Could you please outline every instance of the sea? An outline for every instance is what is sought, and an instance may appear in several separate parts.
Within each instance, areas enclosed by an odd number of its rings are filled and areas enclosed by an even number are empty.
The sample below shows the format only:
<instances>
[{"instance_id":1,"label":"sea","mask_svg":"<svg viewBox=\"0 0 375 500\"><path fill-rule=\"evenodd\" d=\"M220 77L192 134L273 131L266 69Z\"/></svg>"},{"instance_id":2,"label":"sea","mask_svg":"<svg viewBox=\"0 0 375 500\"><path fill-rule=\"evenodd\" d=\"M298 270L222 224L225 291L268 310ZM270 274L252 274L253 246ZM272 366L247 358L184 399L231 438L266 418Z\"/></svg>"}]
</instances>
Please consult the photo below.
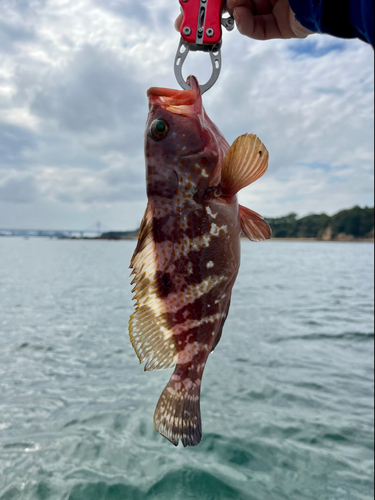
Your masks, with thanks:
<instances>
[{"instance_id":1,"label":"sea","mask_svg":"<svg viewBox=\"0 0 375 500\"><path fill-rule=\"evenodd\" d=\"M208 361L202 385L203 442L196 448L175 447L153 429L154 408L171 372L144 372L128 339L128 321L133 307L128 266L136 242L0 238L0 500L372 500L374 496L374 252L373 244L299 241L242 242L242 266L233 293L231 309L220 344Z\"/></svg>"}]
</instances>

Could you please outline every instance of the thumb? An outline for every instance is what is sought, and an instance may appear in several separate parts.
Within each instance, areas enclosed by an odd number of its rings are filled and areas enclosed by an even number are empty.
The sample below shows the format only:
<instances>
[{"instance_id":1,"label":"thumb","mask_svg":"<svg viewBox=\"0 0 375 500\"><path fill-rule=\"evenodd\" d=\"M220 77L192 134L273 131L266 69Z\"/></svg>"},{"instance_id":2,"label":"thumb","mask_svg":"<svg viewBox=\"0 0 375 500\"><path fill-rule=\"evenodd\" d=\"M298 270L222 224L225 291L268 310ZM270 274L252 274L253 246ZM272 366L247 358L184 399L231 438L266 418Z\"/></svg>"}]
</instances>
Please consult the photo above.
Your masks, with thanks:
<instances>
[{"instance_id":1,"label":"thumb","mask_svg":"<svg viewBox=\"0 0 375 500\"><path fill-rule=\"evenodd\" d=\"M290 7L289 19L290 21L290 26L293 33L297 38L305 38L310 35L314 33L306 28L303 27L296 18L294 13Z\"/></svg>"}]
</instances>

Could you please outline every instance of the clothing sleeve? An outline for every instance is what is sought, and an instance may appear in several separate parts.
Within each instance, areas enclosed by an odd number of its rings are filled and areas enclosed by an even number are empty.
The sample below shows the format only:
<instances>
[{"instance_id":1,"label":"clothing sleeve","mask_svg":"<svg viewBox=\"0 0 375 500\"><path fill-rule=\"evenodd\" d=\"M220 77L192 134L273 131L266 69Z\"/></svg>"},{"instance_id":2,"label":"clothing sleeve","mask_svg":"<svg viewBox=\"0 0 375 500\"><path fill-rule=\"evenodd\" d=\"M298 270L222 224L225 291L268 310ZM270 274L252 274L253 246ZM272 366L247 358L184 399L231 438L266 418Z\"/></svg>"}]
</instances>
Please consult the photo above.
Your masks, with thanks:
<instances>
[{"instance_id":1,"label":"clothing sleeve","mask_svg":"<svg viewBox=\"0 0 375 500\"><path fill-rule=\"evenodd\" d=\"M298 21L306 28L314 32L320 32L343 38L358 38L369 43L374 47L374 0L289 0L290 5Z\"/></svg>"}]
</instances>

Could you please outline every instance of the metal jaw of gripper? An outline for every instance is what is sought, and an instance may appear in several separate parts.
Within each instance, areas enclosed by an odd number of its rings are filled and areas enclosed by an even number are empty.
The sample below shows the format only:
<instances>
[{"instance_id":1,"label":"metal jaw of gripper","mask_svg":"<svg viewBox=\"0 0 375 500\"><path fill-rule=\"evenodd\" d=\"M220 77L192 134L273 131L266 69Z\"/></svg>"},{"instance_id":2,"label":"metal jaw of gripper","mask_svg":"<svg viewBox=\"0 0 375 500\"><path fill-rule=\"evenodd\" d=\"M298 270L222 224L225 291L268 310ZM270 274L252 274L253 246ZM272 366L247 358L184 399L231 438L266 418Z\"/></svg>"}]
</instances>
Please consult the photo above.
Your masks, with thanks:
<instances>
[{"instance_id":1,"label":"metal jaw of gripper","mask_svg":"<svg viewBox=\"0 0 375 500\"><path fill-rule=\"evenodd\" d=\"M199 87L202 95L209 90L217 81L220 75L222 64L221 51L222 41L214 45L207 45L190 43L181 38L176 55L174 63L174 70L177 81L184 90L189 90L191 88L185 80L182 74L183 65L190 51L198 51L207 52L210 56L212 67L212 74L208 81ZM222 18L221 23L228 31L232 31L235 26L234 19L232 16L227 18Z\"/></svg>"},{"instance_id":2,"label":"metal jaw of gripper","mask_svg":"<svg viewBox=\"0 0 375 500\"><path fill-rule=\"evenodd\" d=\"M199 86L202 95L211 88L215 84L219 77L221 70L222 59L221 56L221 43L214 46L199 46L188 43L181 38L175 59L174 66L175 75L178 83L185 90L190 90L190 87L183 77L182 72L183 65L190 51L201 51L208 52L210 56L212 67L212 73L210 79L204 84Z\"/></svg>"}]
</instances>

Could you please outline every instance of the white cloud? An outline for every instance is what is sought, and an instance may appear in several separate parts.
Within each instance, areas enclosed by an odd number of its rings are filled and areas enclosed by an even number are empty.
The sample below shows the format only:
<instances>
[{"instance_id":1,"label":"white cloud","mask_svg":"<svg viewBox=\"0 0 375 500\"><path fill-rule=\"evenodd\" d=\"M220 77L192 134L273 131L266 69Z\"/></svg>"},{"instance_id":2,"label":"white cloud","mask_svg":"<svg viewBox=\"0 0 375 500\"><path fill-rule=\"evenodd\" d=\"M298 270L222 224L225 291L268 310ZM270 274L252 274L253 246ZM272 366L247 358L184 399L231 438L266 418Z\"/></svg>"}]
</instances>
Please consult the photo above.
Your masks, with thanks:
<instances>
[{"instance_id":1,"label":"white cloud","mask_svg":"<svg viewBox=\"0 0 375 500\"><path fill-rule=\"evenodd\" d=\"M0 202L14 202L23 204L30 203L36 199L38 195L38 187L33 176L24 172L20 173L16 171L12 171L5 173L0 182Z\"/></svg>"},{"instance_id":2,"label":"white cloud","mask_svg":"<svg viewBox=\"0 0 375 500\"><path fill-rule=\"evenodd\" d=\"M2 0L0 10L0 225L86 228L99 219L110 228L133 228L140 222L145 204L143 136L147 112L146 90L150 86L177 86L173 73L173 61L179 38L172 25L179 8L178 2L172 6L170 0L139 1L127 0L20 0ZM224 34L223 71L217 85L203 97L208 113L230 142L244 132L257 133L270 151L270 169L266 176L241 194L241 201L264 215L275 216L293 211L303 215L310 212L332 212L357 204L371 204L373 193L373 50L359 41L342 41L324 36L316 36L304 41L254 42L234 32ZM203 56L189 59L186 69L204 77L209 75L209 61Z\"/></svg>"},{"instance_id":3,"label":"white cloud","mask_svg":"<svg viewBox=\"0 0 375 500\"><path fill-rule=\"evenodd\" d=\"M342 209L350 208L358 204L358 193L360 193L362 205L373 206L373 188L374 178L373 173L362 170L355 170L348 168L338 168L328 172L323 168L310 168L303 165L288 167L275 175L266 174L264 178L240 193L239 199L240 203L259 212L263 216L270 217L281 216L296 211L297 206L299 215L305 215L311 213L325 213L332 215Z\"/></svg>"}]
</instances>

